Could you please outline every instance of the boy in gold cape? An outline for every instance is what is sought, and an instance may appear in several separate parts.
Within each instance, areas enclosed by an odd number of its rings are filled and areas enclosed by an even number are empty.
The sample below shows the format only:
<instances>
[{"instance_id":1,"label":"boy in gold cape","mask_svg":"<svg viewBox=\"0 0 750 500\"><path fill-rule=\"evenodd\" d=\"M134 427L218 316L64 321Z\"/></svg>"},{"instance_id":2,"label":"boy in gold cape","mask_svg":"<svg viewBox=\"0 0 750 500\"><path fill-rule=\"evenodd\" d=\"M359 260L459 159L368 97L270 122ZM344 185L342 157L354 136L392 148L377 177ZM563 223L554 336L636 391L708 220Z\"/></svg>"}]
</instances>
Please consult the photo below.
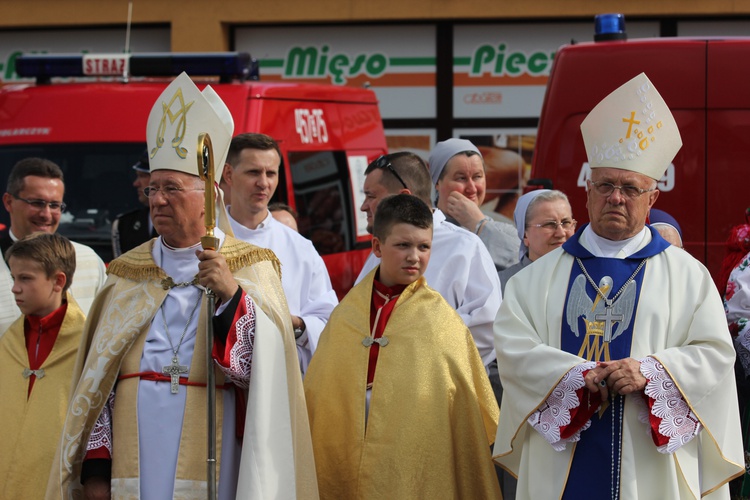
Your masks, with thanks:
<instances>
[{"instance_id":1,"label":"boy in gold cape","mask_svg":"<svg viewBox=\"0 0 750 500\"><path fill-rule=\"evenodd\" d=\"M73 279L76 263L75 251L70 241L57 233L34 233L13 244L7 252L10 270L14 279L13 291L14 297L23 315L12 324L0 340L0 439L3 450L0 454L0 499L36 499L43 498L52 463L60 437L73 385L80 375L85 355L83 340L84 314L68 291Z\"/></svg>"},{"instance_id":2,"label":"boy in gold cape","mask_svg":"<svg viewBox=\"0 0 750 500\"><path fill-rule=\"evenodd\" d=\"M501 498L490 454L499 412L486 372L467 326L438 293L428 287L422 276L429 260L432 237L432 213L422 200L404 193L382 200L375 215L373 251L382 263L353 288L334 311L324 331L304 381L321 499L432 498Z\"/></svg>"}]
</instances>

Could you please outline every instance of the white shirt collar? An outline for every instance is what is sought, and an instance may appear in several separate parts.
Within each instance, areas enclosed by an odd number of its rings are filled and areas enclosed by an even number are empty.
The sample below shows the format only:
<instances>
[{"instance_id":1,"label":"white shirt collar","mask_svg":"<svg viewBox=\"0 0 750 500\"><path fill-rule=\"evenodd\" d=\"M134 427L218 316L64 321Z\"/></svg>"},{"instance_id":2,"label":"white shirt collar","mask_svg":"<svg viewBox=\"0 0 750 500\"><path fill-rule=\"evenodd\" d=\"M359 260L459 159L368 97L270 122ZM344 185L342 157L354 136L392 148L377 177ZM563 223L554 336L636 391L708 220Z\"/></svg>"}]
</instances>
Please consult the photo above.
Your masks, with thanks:
<instances>
[{"instance_id":1,"label":"white shirt collar","mask_svg":"<svg viewBox=\"0 0 750 500\"><path fill-rule=\"evenodd\" d=\"M434 207L433 212L433 224L438 224L446 220L446 216L445 215L440 209Z\"/></svg>"},{"instance_id":2,"label":"white shirt collar","mask_svg":"<svg viewBox=\"0 0 750 500\"><path fill-rule=\"evenodd\" d=\"M624 240L615 241L604 238L595 233L589 224L584 230L579 241L588 250L596 257L625 258L631 255L647 245L651 240L651 232L644 226L641 231L634 236Z\"/></svg>"},{"instance_id":3,"label":"white shirt collar","mask_svg":"<svg viewBox=\"0 0 750 500\"><path fill-rule=\"evenodd\" d=\"M226 210L227 214L230 221L239 226L241 226L249 231L253 231L260 230L264 228L270 224L272 220L274 220L270 211L271 210L267 210L267 214L265 218L258 225L255 229L248 228L232 217L230 211L231 205L227 205Z\"/></svg>"}]
</instances>

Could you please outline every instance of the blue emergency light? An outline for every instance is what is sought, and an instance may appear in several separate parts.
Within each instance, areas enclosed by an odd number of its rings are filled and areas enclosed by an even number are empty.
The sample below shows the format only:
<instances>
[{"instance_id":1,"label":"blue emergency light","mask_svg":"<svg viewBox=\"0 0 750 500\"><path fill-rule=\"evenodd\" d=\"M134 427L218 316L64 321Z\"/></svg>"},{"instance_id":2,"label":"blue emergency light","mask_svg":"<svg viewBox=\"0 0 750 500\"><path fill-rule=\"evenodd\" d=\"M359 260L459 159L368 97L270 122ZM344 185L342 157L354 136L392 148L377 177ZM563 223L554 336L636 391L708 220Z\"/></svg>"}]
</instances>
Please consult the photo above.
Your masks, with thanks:
<instances>
[{"instance_id":1,"label":"blue emergency light","mask_svg":"<svg viewBox=\"0 0 750 500\"><path fill-rule=\"evenodd\" d=\"M595 28L594 41L623 40L627 40L627 35L625 29L625 19L623 14L615 13L611 13L607 14L595 15Z\"/></svg>"},{"instance_id":2,"label":"blue emergency light","mask_svg":"<svg viewBox=\"0 0 750 500\"><path fill-rule=\"evenodd\" d=\"M49 83L51 77L87 77L91 76L138 77L165 77L178 75L184 71L191 76L218 76L223 84L233 79L246 80L259 80L258 61L247 53L237 52L221 52L219 53L151 53L129 54L30 54L19 56L15 61L17 74L21 77L35 77L38 83Z\"/></svg>"}]
</instances>

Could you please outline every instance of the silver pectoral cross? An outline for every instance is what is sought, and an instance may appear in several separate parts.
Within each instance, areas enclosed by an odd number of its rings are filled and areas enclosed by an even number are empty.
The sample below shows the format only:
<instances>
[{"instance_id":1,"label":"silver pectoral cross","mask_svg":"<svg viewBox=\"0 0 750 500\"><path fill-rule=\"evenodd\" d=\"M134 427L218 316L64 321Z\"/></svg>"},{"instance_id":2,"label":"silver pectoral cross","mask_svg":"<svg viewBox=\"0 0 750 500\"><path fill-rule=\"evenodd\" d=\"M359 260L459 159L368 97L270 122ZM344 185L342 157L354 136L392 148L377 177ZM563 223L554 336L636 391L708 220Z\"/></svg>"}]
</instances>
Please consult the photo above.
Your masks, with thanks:
<instances>
[{"instance_id":1,"label":"silver pectoral cross","mask_svg":"<svg viewBox=\"0 0 750 500\"><path fill-rule=\"evenodd\" d=\"M174 356L170 365L164 366L162 372L171 376L171 394L177 394L179 389L179 381L180 375L188 373L188 366L184 365L180 365L177 356Z\"/></svg>"},{"instance_id":2,"label":"silver pectoral cross","mask_svg":"<svg viewBox=\"0 0 750 500\"><path fill-rule=\"evenodd\" d=\"M605 314L598 314L594 317L596 321L605 321L604 334L604 342L608 343L611 342L612 336L612 327L615 322L621 322L625 319L623 314L615 314L610 304L605 305Z\"/></svg>"}]
</instances>

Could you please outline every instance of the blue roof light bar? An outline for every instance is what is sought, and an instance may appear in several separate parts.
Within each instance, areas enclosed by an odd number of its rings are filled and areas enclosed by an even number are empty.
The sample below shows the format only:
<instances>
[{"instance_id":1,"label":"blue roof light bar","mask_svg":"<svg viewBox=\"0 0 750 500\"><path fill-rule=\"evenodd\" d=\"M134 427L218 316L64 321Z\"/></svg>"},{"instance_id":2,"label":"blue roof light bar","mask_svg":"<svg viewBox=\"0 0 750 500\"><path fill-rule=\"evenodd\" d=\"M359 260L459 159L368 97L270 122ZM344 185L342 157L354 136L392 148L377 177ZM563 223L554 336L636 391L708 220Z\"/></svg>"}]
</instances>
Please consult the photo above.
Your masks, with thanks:
<instances>
[{"instance_id":1,"label":"blue roof light bar","mask_svg":"<svg viewBox=\"0 0 750 500\"><path fill-rule=\"evenodd\" d=\"M595 15L595 28L594 41L627 40L627 34L625 30L625 19L623 14L615 13L611 13L607 14Z\"/></svg>"},{"instance_id":2,"label":"blue roof light bar","mask_svg":"<svg viewBox=\"0 0 750 500\"><path fill-rule=\"evenodd\" d=\"M221 82L227 82L233 79L246 80L257 80L259 76L258 62L247 53L237 52L223 52L219 53L151 53L129 54L31 54L19 56L16 60L16 71L19 76L36 78L38 83L46 83L53 77L117 76L126 78L130 76L141 77L157 77L176 76L185 71L191 76L219 76Z\"/></svg>"}]
</instances>

